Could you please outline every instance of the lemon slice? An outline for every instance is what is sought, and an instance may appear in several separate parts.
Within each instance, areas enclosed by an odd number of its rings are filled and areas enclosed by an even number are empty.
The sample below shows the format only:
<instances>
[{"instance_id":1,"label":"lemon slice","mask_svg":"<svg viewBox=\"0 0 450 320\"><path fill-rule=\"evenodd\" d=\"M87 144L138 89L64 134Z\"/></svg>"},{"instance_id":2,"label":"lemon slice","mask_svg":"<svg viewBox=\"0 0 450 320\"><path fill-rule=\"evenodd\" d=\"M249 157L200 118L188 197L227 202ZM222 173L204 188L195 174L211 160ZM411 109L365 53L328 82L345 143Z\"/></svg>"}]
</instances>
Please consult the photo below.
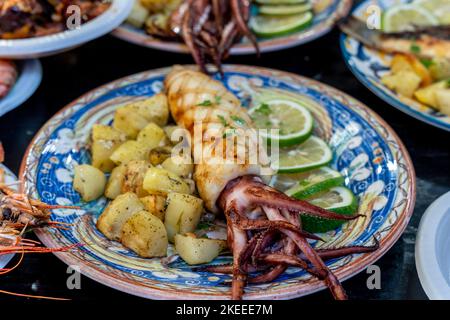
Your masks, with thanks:
<instances>
[{"instance_id":1,"label":"lemon slice","mask_svg":"<svg viewBox=\"0 0 450 320\"><path fill-rule=\"evenodd\" d=\"M433 13L438 19L440 24L446 25L450 25L450 1L448 0L417 0L413 3L423 7Z\"/></svg>"},{"instance_id":2,"label":"lemon slice","mask_svg":"<svg viewBox=\"0 0 450 320\"><path fill-rule=\"evenodd\" d=\"M435 15L425 8L417 4L400 4L390 8L384 13L383 18L383 28L385 32L399 32L411 30L418 26L434 26L439 24L439 20Z\"/></svg>"}]
</instances>

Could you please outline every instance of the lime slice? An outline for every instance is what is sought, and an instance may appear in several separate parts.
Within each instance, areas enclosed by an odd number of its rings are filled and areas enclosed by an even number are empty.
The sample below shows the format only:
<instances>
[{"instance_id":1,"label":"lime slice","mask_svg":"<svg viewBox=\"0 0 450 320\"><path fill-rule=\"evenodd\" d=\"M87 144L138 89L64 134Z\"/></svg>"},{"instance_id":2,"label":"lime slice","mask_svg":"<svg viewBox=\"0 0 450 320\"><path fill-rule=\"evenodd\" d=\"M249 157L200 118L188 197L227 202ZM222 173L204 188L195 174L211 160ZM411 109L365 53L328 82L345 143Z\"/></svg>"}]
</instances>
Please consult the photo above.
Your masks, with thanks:
<instances>
[{"instance_id":1,"label":"lime slice","mask_svg":"<svg viewBox=\"0 0 450 320\"><path fill-rule=\"evenodd\" d=\"M315 205L340 214L347 215L352 215L358 210L358 199L352 192L352 191L345 187L334 187L324 192L319 193L305 199L303 199ZM308 216L302 216L301 218L303 229L309 232L317 233L321 233L336 229L346 221L324 219Z\"/></svg>"},{"instance_id":2,"label":"lime slice","mask_svg":"<svg viewBox=\"0 0 450 320\"><path fill-rule=\"evenodd\" d=\"M404 31L413 30L415 26L431 26L438 25L440 20L428 10L421 6L416 4L400 4L390 8L384 13L383 18L383 28L385 32L399 32Z\"/></svg>"},{"instance_id":3,"label":"lime slice","mask_svg":"<svg viewBox=\"0 0 450 320\"><path fill-rule=\"evenodd\" d=\"M293 147L280 148L278 161L272 157L274 167L278 169L278 173L294 173L303 172L321 167L327 164L331 161L333 156L332 152L326 143L322 139L312 136L300 145Z\"/></svg>"},{"instance_id":4,"label":"lime slice","mask_svg":"<svg viewBox=\"0 0 450 320\"><path fill-rule=\"evenodd\" d=\"M290 15L303 13L312 10L312 6L308 3L304 3L306 4L290 5L264 5L259 8L259 13L265 15L273 15L277 16L284 15Z\"/></svg>"},{"instance_id":5,"label":"lime slice","mask_svg":"<svg viewBox=\"0 0 450 320\"><path fill-rule=\"evenodd\" d=\"M249 24L251 28L257 36L262 37L268 37L281 36L292 32L299 31L309 26L313 19L313 14L310 12L306 12L300 14L284 16L275 16L259 15L252 17Z\"/></svg>"},{"instance_id":6,"label":"lime slice","mask_svg":"<svg viewBox=\"0 0 450 320\"><path fill-rule=\"evenodd\" d=\"M290 146L301 143L310 137L314 124L314 119L309 111L303 106L296 102L280 98L266 101L248 111L255 125L256 129L267 129L267 132L261 131L262 137L267 139L270 141L278 141L280 146ZM279 133L272 133L270 129L276 129Z\"/></svg>"},{"instance_id":7,"label":"lime slice","mask_svg":"<svg viewBox=\"0 0 450 320\"><path fill-rule=\"evenodd\" d=\"M299 4L306 3L309 1L307 0L256 0L256 3L260 4L271 5L286 5Z\"/></svg>"},{"instance_id":8,"label":"lime slice","mask_svg":"<svg viewBox=\"0 0 450 320\"><path fill-rule=\"evenodd\" d=\"M297 184L290 188L285 193L298 199L303 199L313 195L314 194L322 192L329 189L344 184L344 177L338 172L327 167L321 167L321 168L303 173L302 179L298 180Z\"/></svg>"},{"instance_id":9,"label":"lime slice","mask_svg":"<svg viewBox=\"0 0 450 320\"><path fill-rule=\"evenodd\" d=\"M308 197L305 200L315 205L338 213L347 214L353 214L357 208L358 202L356 197L351 190L345 187L337 186L330 189L322 193L315 194Z\"/></svg>"}]
</instances>

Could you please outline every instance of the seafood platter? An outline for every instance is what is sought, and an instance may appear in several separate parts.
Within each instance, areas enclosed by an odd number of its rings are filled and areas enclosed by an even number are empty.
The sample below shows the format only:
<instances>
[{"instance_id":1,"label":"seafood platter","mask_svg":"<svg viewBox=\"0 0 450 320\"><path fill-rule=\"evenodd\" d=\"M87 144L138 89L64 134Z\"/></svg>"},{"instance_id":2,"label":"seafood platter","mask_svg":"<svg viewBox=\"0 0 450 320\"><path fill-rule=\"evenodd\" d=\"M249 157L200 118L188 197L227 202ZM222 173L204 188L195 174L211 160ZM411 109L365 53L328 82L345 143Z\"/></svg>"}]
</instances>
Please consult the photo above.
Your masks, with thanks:
<instances>
[{"instance_id":1,"label":"seafood platter","mask_svg":"<svg viewBox=\"0 0 450 320\"><path fill-rule=\"evenodd\" d=\"M449 84L450 74L450 1L446 0L379 0L375 1L363 1L352 14L356 17L341 27L346 34L341 37L341 46L344 58L349 68L361 82L373 92L388 103L402 111L420 120L450 132L450 88ZM366 25L366 19L374 24L380 24L381 29L368 29ZM377 20L374 16L378 13L382 18Z\"/></svg>"},{"instance_id":2,"label":"seafood platter","mask_svg":"<svg viewBox=\"0 0 450 320\"><path fill-rule=\"evenodd\" d=\"M348 15L353 1L345 0L243 0L203 0L199 1L187 0L140 0L135 2L134 8L125 23L113 32L115 36L132 43L146 47L175 52L191 53L199 65L209 62L217 65L231 54L250 54L273 51L292 47L314 40L330 31L339 19Z\"/></svg>"},{"instance_id":3,"label":"seafood platter","mask_svg":"<svg viewBox=\"0 0 450 320\"><path fill-rule=\"evenodd\" d=\"M129 293L153 299L269 299L284 299L297 297L328 287L335 299L346 299L346 294L340 282L362 270L390 248L406 227L414 206L415 184L414 171L408 154L400 140L384 121L362 104L341 92L314 81L291 74L262 68L224 65L224 77L212 78L192 66L178 66L141 73L107 84L78 99L55 115L37 134L24 157L20 174L25 193L50 205L71 207L53 210L52 221L62 225L72 225L67 229L49 228L35 231L42 243L51 248L66 248L82 244L78 249L55 254L69 265L81 265L82 273L104 284ZM248 136L244 141L232 141L242 136ZM256 138L250 133L261 132ZM255 160L249 154L258 154Z\"/></svg>"},{"instance_id":4,"label":"seafood platter","mask_svg":"<svg viewBox=\"0 0 450 320\"><path fill-rule=\"evenodd\" d=\"M391 249L404 233L413 214L416 198L416 174L407 148L387 122L368 106L343 92L321 82L300 75L263 67L224 63L231 54L256 54L290 48L318 38L337 25L342 29L340 44L346 64L361 82L389 104L421 120L450 131L450 85L449 28L450 0L392 0L360 1L351 14L352 1L318 0L109 0L0 0L0 117L23 103L38 87L43 73L39 61L24 59L57 55L108 33L144 47L191 54L195 65L180 65L171 60L168 66L135 73L92 89L55 113L36 133L24 153L17 177L9 170L8 153L0 142L0 276L17 271L27 254L52 253L70 267L77 266L80 273L101 284L132 295L150 299L240 300L293 299L326 289L335 300L348 299L344 281L367 269ZM431 296L442 297L427 274L430 243L425 240L416 246L420 277ZM29 298L60 300L65 299L11 292L0 289L0 293ZM55 63L46 57L43 65ZM113 37L107 41L124 44Z\"/></svg>"},{"instance_id":5,"label":"seafood platter","mask_svg":"<svg viewBox=\"0 0 450 320\"><path fill-rule=\"evenodd\" d=\"M131 0L50 0L1 0L0 5L0 58L25 59L53 55L74 48L108 33L118 26L126 17L131 10L133 4Z\"/></svg>"}]
</instances>

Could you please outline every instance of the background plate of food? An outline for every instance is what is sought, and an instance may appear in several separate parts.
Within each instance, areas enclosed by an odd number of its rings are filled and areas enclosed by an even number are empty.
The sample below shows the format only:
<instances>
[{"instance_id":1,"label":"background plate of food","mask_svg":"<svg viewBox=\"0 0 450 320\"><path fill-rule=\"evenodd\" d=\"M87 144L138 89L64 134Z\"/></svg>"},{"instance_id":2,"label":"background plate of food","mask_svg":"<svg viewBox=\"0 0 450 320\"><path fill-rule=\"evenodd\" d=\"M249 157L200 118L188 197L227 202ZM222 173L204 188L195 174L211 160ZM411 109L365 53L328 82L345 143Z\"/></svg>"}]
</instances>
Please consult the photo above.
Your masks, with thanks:
<instances>
[{"instance_id":1,"label":"background plate of food","mask_svg":"<svg viewBox=\"0 0 450 320\"><path fill-rule=\"evenodd\" d=\"M39 60L30 60L13 62L9 60L0 60L0 75L2 76L2 80L0 80L0 86L1 90L0 97L0 116L1 116L19 106L29 98L37 89L42 79L42 68Z\"/></svg>"},{"instance_id":2,"label":"background plate of food","mask_svg":"<svg viewBox=\"0 0 450 320\"><path fill-rule=\"evenodd\" d=\"M118 26L128 15L134 3L130 0L113 0L109 1L91 0L52 1L44 0L34 0L21 2L8 0L1 3L0 10L0 20L1 24L0 35L0 57L18 59L31 58L51 55L77 46L106 34ZM77 23L81 21L81 27Z\"/></svg>"},{"instance_id":3,"label":"background plate of food","mask_svg":"<svg viewBox=\"0 0 450 320\"><path fill-rule=\"evenodd\" d=\"M17 180L16 176L6 167L2 164L0 162L0 182L8 185L12 185L10 186L15 189L18 187L13 185ZM0 255L0 269L4 268L12 258L14 256L12 255Z\"/></svg>"},{"instance_id":4,"label":"background plate of food","mask_svg":"<svg viewBox=\"0 0 450 320\"><path fill-rule=\"evenodd\" d=\"M221 212L230 217L227 202L235 196L247 203L254 201L246 188L268 192L259 205L273 215L283 208L333 216L332 220L301 217L305 231L322 233L303 235L296 212L291 212L292 222L277 222L294 226L295 233L287 233L303 246L316 264L324 259L331 271L325 275L337 299L345 296L337 281L349 278L380 258L399 239L409 220L415 203L415 174L408 153L392 129L370 109L343 93L318 82L288 73L250 66L225 65L223 78L216 76L214 80L196 71L179 67L148 71L118 80L94 90L78 99L55 115L37 134L25 154L20 173L26 192L50 204L81 206L79 210L53 210L52 220L73 225L67 230L36 231L41 241L52 248L83 244L79 249L55 254L67 264L80 266L82 273L103 284L139 296L156 299L211 299L240 298L243 282L233 280L233 291L230 286L229 264L236 255L238 236L229 239L232 249L226 249L227 228L241 224L232 220L228 226ZM169 122L169 108L178 125L189 127L189 111L179 119L182 101L192 101L187 107L206 112L218 110L217 123L221 126L220 139L233 138L240 127L279 128L279 133L265 138L281 142L278 172L270 182L278 191L267 186L258 178L240 178L261 166L242 166L224 167L196 166L194 177L192 165L174 162L170 152L180 136L174 137L177 127ZM262 262L258 251L247 256L261 262L257 269L261 278L249 271L250 284L245 287L244 299L288 299L308 294L326 288L325 283L296 267L285 269L286 256L268 256L278 261ZM259 243L258 247L269 254L273 247ZM267 239L267 244L286 238L277 232L274 240ZM194 101L182 97L193 97L189 90L198 93ZM297 252L294 247L285 252L293 255ZM224 186L233 192L219 193ZM267 219L259 227L265 232ZM245 259L240 267L250 268ZM255 244L257 238L253 237L248 243ZM315 239L309 243L303 236ZM180 85L188 91L176 90ZM291 256L297 263L300 256ZM282 247L291 241L278 243Z\"/></svg>"},{"instance_id":5,"label":"background plate of food","mask_svg":"<svg viewBox=\"0 0 450 320\"><path fill-rule=\"evenodd\" d=\"M417 0L411 1L401 0L379 0L377 1L365 1L355 9L354 16L359 17L363 22L359 24L355 19L343 26L343 30L352 36L342 35L341 40L341 46L344 58L350 69L361 82L377 95L388 103L402 111L420 120L442 129L450 131L450 60L449 52L450 44L450 0ZM384 33L366 28L368 24L374 26L379 25Z\"/></svg>"},{"instance_id":6,"label":"background plate of food","mask_svg":"<svg viewBox=\"0 0 450 320\"><path fill-rule=\"evenodd\" d=\"M347 15L350 10L352 1L324 0L261 0L252 2L250 9L250 20L245 12L241 14L243 21L247 21L249 30L255 33L261 51L266 52L284 49L311 41L323 35L332 29L338 19ZM189 49L180 38L185 28L178 17L184 15L176 10L180 4L189 4L189 1L175 0L168 1L154 0L138 0L131 15L125 23L113 32L114 36L139 45L174 52L188 53ZM243 35L236 29L242 29L238 25L228 24L231 18L231 1L198 1L198 4L202 3L198 11L198 17L205 13L209 20L220 20L219 24L223 24L223 29L212 32L214 40L222 45L230 41L237 42L231 49L231 54L252 54L256 52L255 48L248 39L242 40ZM219 19L215 18L214 2L219 3L218 15ZM241 1L241 7L248 5L251 1L245 0ZM192 15L196 14L192 8ZM199 21L193 17L192 21Z\"/></svg>"}]
</instances>

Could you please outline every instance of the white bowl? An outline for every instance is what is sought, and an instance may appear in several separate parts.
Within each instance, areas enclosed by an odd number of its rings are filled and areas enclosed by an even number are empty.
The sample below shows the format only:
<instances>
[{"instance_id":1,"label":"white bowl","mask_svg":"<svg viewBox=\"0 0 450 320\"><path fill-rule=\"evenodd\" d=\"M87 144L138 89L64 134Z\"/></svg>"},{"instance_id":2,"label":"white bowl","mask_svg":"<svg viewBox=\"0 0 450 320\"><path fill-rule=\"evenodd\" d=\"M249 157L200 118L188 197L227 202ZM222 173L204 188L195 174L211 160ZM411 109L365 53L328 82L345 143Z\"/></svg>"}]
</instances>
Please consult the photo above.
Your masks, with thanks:
<instances>
[{"instance_id":1,"label":"white bowl","mask_svg":"<svg viewBox=\"0 0 450 320\"><path fill-rule=\"evenodd\" d=\"M47 36L32 38L22 39L0 40L0 58L23 59L41 57L56 54L68 50L108 33L120 25L128 16L131 11L133 4L133 0L112 0L111 7L98 17L82 25L79 29L66 31Z\"/></svg>"},{"instance_id":2,"label":"white bowl","mask_svg":"<svg viewBox=\"0 0 450 320\"><path fill-rule=\"evenodd\" d=\"M425 292L430 299L435 300L450 300L450 191L436 200L426 211L422 218L417 236L415 249L416 261L416 265L420 281Z\"/></svg>"},{"instance_id":3,"label":"white bowl","mask_svg":"<svg viewBox=\"0 0 450 320\"><path fill-rule=\"evenodd\" d=\"M24 103L28 98L32 96L39 86L41 82L42 78L42 67L38 59L33 60L27 60L22 62L18 62L19 74L17 81L11 90L4 98L0 99L0 117L8 112Z\"/></svg>"}]
</instances>

